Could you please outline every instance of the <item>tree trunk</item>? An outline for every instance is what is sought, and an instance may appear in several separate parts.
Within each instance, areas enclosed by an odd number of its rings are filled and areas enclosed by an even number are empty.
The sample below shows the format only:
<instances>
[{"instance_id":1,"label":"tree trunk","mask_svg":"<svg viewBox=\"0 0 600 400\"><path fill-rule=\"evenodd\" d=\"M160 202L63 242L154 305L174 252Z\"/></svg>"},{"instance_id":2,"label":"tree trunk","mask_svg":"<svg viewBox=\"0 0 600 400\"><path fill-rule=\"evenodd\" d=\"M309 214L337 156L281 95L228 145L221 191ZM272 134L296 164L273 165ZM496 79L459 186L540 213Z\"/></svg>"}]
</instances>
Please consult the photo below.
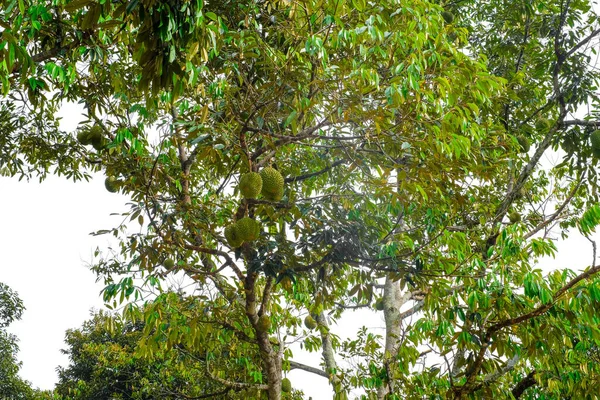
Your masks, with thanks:
<instances>
[{"instance_id":1,"label":"tree trunk","mask_svg":"<svg viewBox=\"0 0 600 400\"><path fill-rule=\"evenodd\" d=\"M268 387L267 394L269 400L281 400L282 371L282 353L274 350L269 338L269 333L259 327L259 310L257 310L256 285L257 274L249 272L245 279L244 285L246 301L246 314L255 330L257 340L266 375ZM264 313L263 304L260 309L260 313Z\"/></svg>"},{"instance_id":2,"label":"tree trunk","mask_svg":"<svg viewBox=\"0 0 600 400\"><path fill-rule=\"evenodd\" d=\"M400 281L394 281L386 277L383 294L384 316L386 326L385 349L383 363L387 373L388 379L383 386L378 389L377 398L383 400L387 394L394 391L395 371L395 364L399 349L400 342L402 335L402 321L400 309L412 296L411 292L401 294Z\"/></svg>"},{"instance_id":3,"label":"tree trunk","mask_svg":"<svg viewBox=\"0 0 600 400\"><path fill-rule=\"evenodd\" d=\"M267 394L269 400L281 400L282 368L282 363L278 352L274 351L269 341L268 335L264 334L266 338L259 338L259 343L260 351L267 374L268 386Z\"/></svg>"},{"instance_id":4,"label":"tree trunk","mask_svg":"<svg viewBox=\"0 0 600 400\"><path fill-rule=\"evenodd\" d=\"M325 363L325 367L326 371L329 375L330 382L333 386L334 392L333 400L348 400L347 392L343 389L341 380L337 375L337 364L334 355L335 355L329 331L326 317L323 311L320 314L316 315L316 320L319 325L326 329L320 329L323 349L322 353Z\"/></svg>"}]
</instances>

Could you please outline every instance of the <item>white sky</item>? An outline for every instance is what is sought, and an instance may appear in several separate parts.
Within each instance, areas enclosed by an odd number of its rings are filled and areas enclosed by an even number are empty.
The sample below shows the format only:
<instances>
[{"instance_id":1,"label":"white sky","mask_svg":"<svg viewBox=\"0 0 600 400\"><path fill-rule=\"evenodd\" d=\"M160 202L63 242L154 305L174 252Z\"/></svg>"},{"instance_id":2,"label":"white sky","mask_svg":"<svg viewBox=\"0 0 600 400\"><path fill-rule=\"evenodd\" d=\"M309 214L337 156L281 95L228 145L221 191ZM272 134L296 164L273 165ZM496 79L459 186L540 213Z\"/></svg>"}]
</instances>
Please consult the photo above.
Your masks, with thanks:
<instances>
[{"instance_id":1,"label":"white sky","mask_svg":"<svg viewBox=\"0 0 600 400\"><path fill-rule=\"evenodd\" d=\"M51 389L56 381L55 367L59 364L66 364L67 358L58 352L63 346L64 333L66 329L79 327L84 320L89 318L92 306L98 308L103 305L99 293L104 285L95 283L95 276L86 266L93 258L93 251L96 246L105 247L107 238L89 236L90 232L108 227L116 221L107 217L111 212L123 209L124 196L107 193L101 178L88 183L83 182L75 183L52 177L42 184L21 182L3 177L0 181L3 194L0 198L0 208L3 212L0 239L2 246L2 260L0 266L0 280L18 292L26 307L22 320L14 323L9 329L20 338L20 349L19 358L23 361L22 376L40 388Z\"/></svg>"}]
</instances>

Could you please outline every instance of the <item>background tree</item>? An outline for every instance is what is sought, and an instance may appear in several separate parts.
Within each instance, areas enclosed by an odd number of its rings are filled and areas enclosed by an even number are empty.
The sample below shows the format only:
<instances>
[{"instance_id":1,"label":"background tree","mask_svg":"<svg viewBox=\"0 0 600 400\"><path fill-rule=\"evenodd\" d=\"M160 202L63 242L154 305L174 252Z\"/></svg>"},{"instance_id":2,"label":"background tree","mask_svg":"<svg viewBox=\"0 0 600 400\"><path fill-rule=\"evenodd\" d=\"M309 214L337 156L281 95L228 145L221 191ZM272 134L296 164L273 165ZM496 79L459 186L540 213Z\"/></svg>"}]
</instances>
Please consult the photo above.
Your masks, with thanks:
<instances>
[{"instance_id":1,"label":"background tree","mask_svg":"<svg viewBox=\"0 0 600 400\"><path fill-rule=\"evenodd\" d=\"M263 364L246 363L243 373L221 383L234 387L251 377L270 399L280 399L283 370L301 368L329 378L337 398L346 398L349 389L358 388L377 398L529 396L592 396L597 373L592 362L597 344L597 267L594 262L585 272L560 271L544 276L535 267L539 259L556 252L550 229L556 225L565 237L576 227L588 238L600 219L595 188L597 155L594 87L597 77L585 50L598 34L594 12L587 1L526 1L458 2L441 6L418 0L406 2L314 1L173 2L9 2L3 10L3 88L10 100L3 103L2 172L22 176L43 175L53 166L56 172L80 180L89 171L105 171L108 190L129 193L133 202L128 217L142 226L141 234L130 234L125 225L104 232L121 238L120 247L101 257L95 269L106 281L105 299L116 303L143 298L143 287L158 287L161 279L182 272L194 285L186 301L174 304L168 295L159 296L143 309L125 308L128 319L144 319L141 354L160 354L183 344L191 351L222 351L214 343L240 343L235 356L212 365L215 377L236 370L231 362L244 355ZM385 338L364 330L345 343L335 336L335 323L349 308L374 306L384 312ZM54 113L64 99L85 103L87 119L75 133L58 131ZM323 369L295 363L289 345L301 339L306 349L322 352ZM540 166L543 154L559 146L567 151L563 163ZM585 102L592 111L584 120L570 115ZM259 172L265 190L245 186ZM571 351L550 351L570 344ZM341 361L358 360L351 368Z\"/></svg>"},{"instance_id":2,"label":"background tree","mask_svg":"<svg viewBox=\"0 0 600 400\"><path fill-rule=\"evenodd\" d=\"M24 308L23 304L17 293L4 284L0 282L0 395L7 400L33 399L33 391L28 383L19 377L18 373L21 365L17 360L16 355L18 351L17 338L5 330L12 322L20 319Z\"/></svg>"},{"instance_id":3,"label":"background tree","mask_svg":"<svg viewBox=\"0 0 600 400\"><path fill-rule=\"evenodd\" d=\"M67 368L59 367L59 381L54 391L55 396L67 399L123 398L128 399L164 399L207 398L222 399L255 398L260 397L260 392L252 388L253 382L243 383L247 376L243 367L245 363L261 364L259 360L237 359L233 357L234 352L225 349L235 350L235 344L225 343L221 350L228 353L216 354L213 348L202 353L192 352L183 344L153 354L149 357L136 351L138 342L143 338L144 322L133 323L124 321L119 317L100 312L83 324L82 328L68 331L66 335L67 349L63 351L71 358ZM224 377L214 376L209 373L211 360L216 364L222 360L229 363L226 370L227 379L239 381L239 386L233 389L221 383ZM165 293L174 307L184 300L175 293Z\"/></svg>"}]
</instances>

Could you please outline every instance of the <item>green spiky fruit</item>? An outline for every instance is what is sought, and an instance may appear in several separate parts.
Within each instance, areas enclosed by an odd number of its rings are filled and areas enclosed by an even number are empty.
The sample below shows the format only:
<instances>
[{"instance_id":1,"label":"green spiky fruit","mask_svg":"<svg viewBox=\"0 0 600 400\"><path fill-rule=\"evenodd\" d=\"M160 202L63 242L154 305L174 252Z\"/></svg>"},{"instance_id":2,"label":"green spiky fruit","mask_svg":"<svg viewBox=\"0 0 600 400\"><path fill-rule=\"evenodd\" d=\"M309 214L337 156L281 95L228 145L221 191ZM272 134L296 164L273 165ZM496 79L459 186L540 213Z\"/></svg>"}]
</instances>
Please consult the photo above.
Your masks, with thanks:
<instances>
[{"instance_id":1,"label":"green spiky fruit","mask_svg":"<svg viewBox=\"0 0 600 400\"><path fill-rule=\"evenodd\" d=\"M253 219L248 217L244 217L236 222L235 227L235 232L237 237L244 241L253 241L259 238L260 232L260 224Z\"/></svg>"},{"instance_id":2,"label":"green spiky fruit","mask_svg":"<svg viewBox=\"0 0 600 400\"><path fill-rule=\"evenodd\" d=\"M244 198L250 199L254 199L258 197L262 190L263 185L263 181L260 174L255 172L250 172L241 176L239 184L239 188L240 192Z\"/></svg>"},{"instance_id":3,"label":"green spiky fruit","mask_svg":"<svg viewBox=\"0 0 600 400\"><path fill-rule=\"evenodd\" d=\"M163 264L165 268L170 269L174 267L175 263L173 259L169 258L168 258L164 260Z\"/></svg>"},{"instance_id":4,"label":"green spiky fruit","mask_svg":"<svg viewBox=\"0 0 600 400\"><path fill-rule=\"evenodd\" d=\"M93 125L95 126L91 127L88 134L89 142L96 150L101 150L104 146L105 142L104 138L102 134L102 128L97 125Z\"/></svg>"},{"instance_id":5,"label":"green spiky fruit","mask_svg":"<svg viewBox=\"0 0 600 400\"><path fill-rule=\"evenodd\" d=\"M268 315L262 315L261 317L260 315L257 325L257 329L263 332L268 332L271 328L271 321Z\"/></svg>"},{"instance_id":6,"label":"green spiky fruit","mask_svg":"<svg viewBox=\"0 0 600 400\"><path fill-rule=\"evenodd\" d=\"M450 24L453 22L454 18L454 16L452 12L448 11L443 11L442 14L441 14L446 23Z\"/></svg>"},{"instance_id":7,"label":"green spiky fruit","mask_svg":"<svg viewBox=\"0 0 600 400\"><path fill-rule=\"evenodd\" d=\"M281 200L283 198L284 190L285 189L281 188L282 189L274 193L266 193L264 192L262 193L265 200L271 201L273 202L277 202Z\"/></svg>"},{"instance_id":8,"label":"green spiky fruit","mask_svg":"<svg viewBox=\"0 0 600 400\"><path fill-rule=\"evenodd\" d=\"M600 130L596 130L590 135L590 139L591 143L593 149L600 149Z\"/></svg>"},{"instance_id":9,"label":"green spiky fruit","mask_svg":"<svg viewBox=\"0 0 600 400\"><path fill-rule=\"evenodd\" d=\"M511 223L516 223L520 221L521 221L521 216L518 212L514 211L509 214L509 219Z\"/></svg>"},{"instance_id":10,"label":"green spiky fruit","mask_svg":"<svg viewBox=\"0 0 600 400\"><path fill-rule=\"evenodd\" d=\"M237 227L236 223L231 225L227 226L224 231L224 234L227 241L232 248L236 248L242 245L243 241L244 240L240 238L237 233Z\"/></svg>"},{"instance_id":11,"label":"green spiky fruit","mask_svg":"<svg viewBox=\"0 0 600 400\"><path fill-rule=\"evenodd\" d=\"M282 380L282 384L281 388L282 392L288 393L291 392L292 388L291 381L287 378L283 378Z\"/></svg>"},{"instance_id":12,"label":"green spiky fruit","mask_svg":"<svg viewBox=\"0 0 600 400\"><path fill-rule=\"evenodd\" d=\"M318 324L317 323L315 319L310 315L307 315L304 320L304 324L307 329L312 330L316 328Z\"/></svg>"},{"instance_id":13,"label":"green spiky fruit","mask_svg":"<svg viewBox=\"0 0 600 400\"><path fill-rule=\"evenodd\" d=\"M115 193L118 192L120 183L120 181L116 179L117 178L110 176L112 177L107 177L105 180L105 189L111 193Z\"/></svg>"},{"instance_id":14,"label":"green spiky fruit","mask_svg":"<svg viewBox=\"0 0 600 400\"><path fill-rule=\"evenodd\" d=\"M600 148L592 148L592 154L594 158L599 159L600 159Z\"/></svg>"},{"instance_id":15,"label":"green spiky fruit","mask_svg":"<svg viewBox=\"0 0 600 400\"><path fill-rule=\"evenodd\" d=\"M384 310L384 304L383 299L380 299L376 301L375 306L376 310L380 311Z\"/></svg>"},{"instance_id":16,"label":"green spiky fruit","mask_svg":"<svg viewBox=\"0 0 600 400\"><path fill-rule=\"evenodd\" d=\"M266 167L261 170L260 175L262 179L262 190L261 192L264 198L270 201L279 201L283 197L284 189L284 179L282 175L275 169L271 167Z\"/></svg>"},{"instance_id":17,"label":"green spiky fruit","mask_svg":"<svg viewBox=\"0 0 600 400\"><path fill-rule=\"evenodd\" d=\"M90 133L89 129L83 129L79 131L77 135L77 140L83 145L87 145L91 144L91 142L89 134Z\"/></svg>"},{"instance_id":18,"label":"green spiky fruit","mask_svg":"<svg viewBox=\"0 0 600 400\"><path fill-rule=\"evenodd\" d=\"M284 277L281 281L280 283L283 289L290 293L292 292L293 288L293 284L290 278L288 277Z\"/></svg>"},{"instance_id":19,"label":"green spiky fruit","mask_svg":"<svg viewBox=\"0 0 600 400\"><path fill-rule=\"evenodd\" d=\"M547 119L542 117L538 119L535 125L537 131L546 131L551 125L550 121Z\"/></svg>"},{"instance_id":20,"label":"green spiky fruit","mask_svg":"<svg viewBox=\"0 0 600 400\"><path fill-rule=\"evenodd\" d=\"M522 135L521 135L517 137L517 140L521 148L521 150L523 153L527 153L529 151L530 147L530 142L528 138Z\"/></svg>"}]
</instances>

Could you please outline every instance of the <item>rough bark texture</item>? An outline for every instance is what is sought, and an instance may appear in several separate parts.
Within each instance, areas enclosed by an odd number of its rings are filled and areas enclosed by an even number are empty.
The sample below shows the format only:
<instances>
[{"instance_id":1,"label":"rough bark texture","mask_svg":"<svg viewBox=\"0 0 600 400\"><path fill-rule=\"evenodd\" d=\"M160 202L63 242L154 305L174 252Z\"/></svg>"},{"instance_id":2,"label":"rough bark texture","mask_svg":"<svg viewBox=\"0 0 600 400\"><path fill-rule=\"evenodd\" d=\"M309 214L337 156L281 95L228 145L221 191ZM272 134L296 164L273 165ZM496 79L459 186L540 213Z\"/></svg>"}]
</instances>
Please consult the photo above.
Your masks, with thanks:
<instances>
[{"instance_id":1,"label":"rough bark texture","mask_svg":"<svg viewBox=\"0 0 600 400\"><path fill-rule=\"evenodd\" d=\"M261 355L266 368L268 383L268 388L267 392L269 400L281 400L282 362L278 352L275 352L271 344L267 333L264 332L259 335L259 346Z\"/></svg>"},{"instance_id":2,"label":"rough bark texture","mask_svg":"<svg viewBox=\"0 0 600 400\"><path fill-rule=\"evenodd\" d=\"M535 377L536 371L534 370L524 378L513 388L512 393L515 399L519 399L526 390L531 387L537 384Z\"/></svg>"},{"instance_id":3,"label":"rough bark texture","mask_svg":"<svg viewBox=\"0 0 600 400\"><path fill-rule=\"evenodd\" d=\"M400 309L412 296L411 292L407 292L402 294L399 281L394 281L387 277L386 278L383 295L384 315L386 329L384 362L384 366L387 372L388 380L383 386L378 389L377 398L383 400L387 394L394 391L394 371L395 367L394 362L397 356L402 335L402 316Z\"/></svg>"},{"instance_id":4,"label":"rough bark texture","mask_svg":"<svg viewBox=\"0 0 600 400\"><path fill-rule=\"evenodd\" d=\"M348 400L347 392L343 389L341 379L333 372L337 370L337 364L335 360L335 355L328 327L328 323L325 314L322 312L317 315L315 319L321 328L320 328L322 344L323 349L322 353L325 364L325 368L331 383L334 389L334 393L333 400Z\"/></svg>"},{"instance_id":5,"label":"rough bark texture","mask_svg":"<svg viewBox=\"0 0 600 400\"><path fill-rule=\"evenodd\" d=\"M259 313L257 309L256 284L257 273L248 272L245 281L246 314L254 328L262 360L265 368L268 386L267 393L269 400L281 400L282 366L281 352L275 351L270 341L268 332L263 330L259 326ZM264 303L261 307L260 312L264 312Z\"/></svg>"}]
</instances>

